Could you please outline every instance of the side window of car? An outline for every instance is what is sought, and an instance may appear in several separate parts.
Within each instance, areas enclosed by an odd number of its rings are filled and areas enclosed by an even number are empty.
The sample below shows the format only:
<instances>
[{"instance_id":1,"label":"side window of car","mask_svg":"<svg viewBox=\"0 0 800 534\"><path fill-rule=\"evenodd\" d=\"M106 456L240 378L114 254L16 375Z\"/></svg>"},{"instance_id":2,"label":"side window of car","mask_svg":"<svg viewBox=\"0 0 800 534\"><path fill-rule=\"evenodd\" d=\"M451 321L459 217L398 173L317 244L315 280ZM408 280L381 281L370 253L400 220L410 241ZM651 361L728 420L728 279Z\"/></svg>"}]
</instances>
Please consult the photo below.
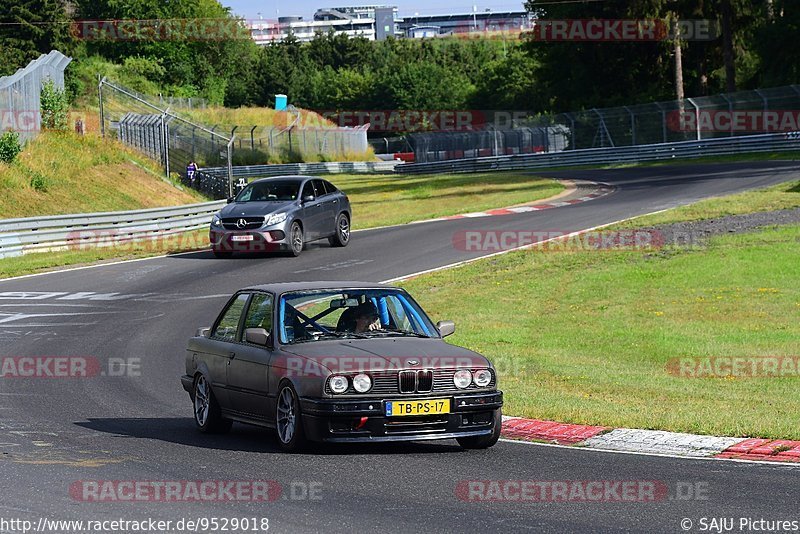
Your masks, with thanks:
<instances>
[{"instance_id":1,"label":"side window of car","mask_svg":"<svg viewBox=\"0 0 800 534\"><path fill-rule=\"evenodd\" d=\"M239 323L246 303L250 294L244 293L239 295L228 307L212 333L211 338L222 341L230 342L234 342L238 341L237 336Z\"/></svg>"},{"instance_id":2,"label":"side window of car","mask_svg":"<svg viewBox=\"0 0 800 534\"><path fill-rule=\"evenodd\" d=\"M338 191L338 189L331 183L325 180L321 180L321 181L326 189L327 194L328 193L334 193Z\"/></svg>"},{"instance_id":3,"label":"side window of car","mask_svg":"<svg viewBox=\"0 0 800 534\"><path fill-rule=\"evenodd\" d=\"M308 181L304 186L302 194L302 198L306 198L308 196L316 196L313 186L312 181Z\"/></svg>"},{"instance_id":4,"label":"side window of car","mask_svg":"<svg viewBox=\"0 0 800 534\"><path fill-rule=\"evenodd\" d=\"M313 179L313 184L316 191L317 196L320 197L326 195L328 192L325 187L322 180L315 179L314 181Z\"/></svg>"},{"instance_id":5,"label":"side window of car","mask_svg":"<svg viewBox=\"0 0 800 534\"><path fill-rule=\"evenodd\" d=\"M270 334L272 330L272 323L273 299L272 295L268 294L257 293L253 297L246 316L244 328L263 328Z\"/></svg>"}]
</instances>

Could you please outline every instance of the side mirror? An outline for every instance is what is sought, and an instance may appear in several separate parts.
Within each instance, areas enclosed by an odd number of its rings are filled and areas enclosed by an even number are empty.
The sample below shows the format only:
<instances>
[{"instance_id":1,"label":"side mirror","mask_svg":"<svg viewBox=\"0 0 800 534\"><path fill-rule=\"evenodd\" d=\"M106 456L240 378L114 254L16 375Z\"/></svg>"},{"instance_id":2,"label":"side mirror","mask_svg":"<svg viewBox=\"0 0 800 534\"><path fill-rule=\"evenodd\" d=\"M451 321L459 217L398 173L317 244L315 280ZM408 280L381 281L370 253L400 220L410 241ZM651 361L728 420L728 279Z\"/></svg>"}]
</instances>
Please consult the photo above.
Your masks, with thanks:
<instances>
[{"instance_id":1,"label":"side mirror","mask_svg":"<svg viewBox=\"0 0 800 534\"><path fill-rule=\"evenodd\" d=\"M442 337L447 337L455 332L455 325L453 321L441 321L436 324L437 329Z\"/></svg>"},{"instance_id":2,"label":"side mirror","mask_svg":"<svg viewBox=\"0 0 800 534\"><path fill-rule=\"evenodd\" d=\"M269 335L267 331L263 328L246 328L244 334L245 342L263 346L268 346Z\"/></svg>"},{"instance_id":3,"label":"side mirror","mask_svg":"<svg viewBox=\"0 0 800 534\"><path fill-rule=\"evenodd\" d=\"M227 202L228 204L232 203L235 199L235 196L232 196L227 198Z\"/></svg>"},{"instance_id":4,"label":"side mirror","mask_svg":"<svg viewBox=\"0 0 800 534\"><path fill-rule=\"evenodd\" d=\"M307 202L311 202L315 200L315 197L312 195L307 195L301 198L303 203Z\"/></svg>"},{"instance_id":5,"label":"side mirror","mask_svg":"<svg viewBox=\"0 0 800 534\"><path fill-rule=\"evenodd\" d=\"M211 328L209 327L202 327L197 329L196 334L197 337L203 337L208 338L210 335Z\"/></svg>"}]
</instances>

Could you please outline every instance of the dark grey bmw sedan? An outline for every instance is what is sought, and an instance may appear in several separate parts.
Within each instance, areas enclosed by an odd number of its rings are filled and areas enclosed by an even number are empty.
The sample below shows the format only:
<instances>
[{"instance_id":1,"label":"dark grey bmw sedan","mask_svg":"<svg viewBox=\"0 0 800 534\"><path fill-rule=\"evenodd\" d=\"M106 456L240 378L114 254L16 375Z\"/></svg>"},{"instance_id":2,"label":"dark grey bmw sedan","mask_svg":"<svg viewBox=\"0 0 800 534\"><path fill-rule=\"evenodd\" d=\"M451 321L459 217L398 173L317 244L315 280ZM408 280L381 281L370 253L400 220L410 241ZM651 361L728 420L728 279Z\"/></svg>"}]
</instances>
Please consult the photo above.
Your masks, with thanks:
<instances>
[{"instance_id":1,"label":"dark grey bmw sedan","mask_svg":"<svg viewBox=\"0 0 800 534\"><path fill-rule=\"evenodd\" d=\"M322 442L374 442L442 439L455 438L463 448L488 448L496 443L501 433L503 394L498 389L495 369L483 355L447 343L442 339L455 331L451 321L433 322L407 292L397 287L358 282L301 282L271 284L242 289L232 296L210 328L201 328L188 343L182 384L192 401L196 426L203 432L227 432L234 421L276 429L279 446L288 452L300 448L307 440Z\"/></svg>"},{"instance_id":2,"label":"dark grey bmw sedan","mask_svg":"<svg viewBox=\"0 0 800 534\"><path fill-rule=\"evenodd\" d=\"M229 200L229 204L212 218L209 237L213 253L218 258L229 257L235 252L258 252L284 250L295 256L299 255L307 242L327 239L332 246L344 247L349 243L351 224L351 210L348 197L327 180L306 176L282 176L256 180L247 185L239 194Z\"/></svg>"}]
</instances>

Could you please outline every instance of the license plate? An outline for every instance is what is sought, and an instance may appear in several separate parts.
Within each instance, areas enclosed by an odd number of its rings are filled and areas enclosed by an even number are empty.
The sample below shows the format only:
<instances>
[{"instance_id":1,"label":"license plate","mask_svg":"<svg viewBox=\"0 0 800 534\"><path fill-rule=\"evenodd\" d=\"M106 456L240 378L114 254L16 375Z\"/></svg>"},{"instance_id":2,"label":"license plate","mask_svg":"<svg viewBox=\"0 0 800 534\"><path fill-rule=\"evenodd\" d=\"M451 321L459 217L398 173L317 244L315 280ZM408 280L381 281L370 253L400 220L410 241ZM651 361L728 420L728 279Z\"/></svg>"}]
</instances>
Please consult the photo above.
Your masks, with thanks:
<instances>
[{"instance_id":1,"label":"license plate","mask_svg":"<svg viewBox=\"0 0 800 534\"><path fill-rule=\"evenodd\" d=\"M250 235L233 235L231 238L232 241L240 241L238 242L245 241L252 241L254 236Z\"/></svg>"},{"instance_id":2,"label":"license plate","mask_svg":"<svg viewBox=\"0 0 800 534\"><path fill-rule=\"evenodd\" d=\"M425 415L446 414L450 412L450 399L428 399L424 400L396 401L386 401L385 416L404 416Z\"/></svg>"}]
</instances>

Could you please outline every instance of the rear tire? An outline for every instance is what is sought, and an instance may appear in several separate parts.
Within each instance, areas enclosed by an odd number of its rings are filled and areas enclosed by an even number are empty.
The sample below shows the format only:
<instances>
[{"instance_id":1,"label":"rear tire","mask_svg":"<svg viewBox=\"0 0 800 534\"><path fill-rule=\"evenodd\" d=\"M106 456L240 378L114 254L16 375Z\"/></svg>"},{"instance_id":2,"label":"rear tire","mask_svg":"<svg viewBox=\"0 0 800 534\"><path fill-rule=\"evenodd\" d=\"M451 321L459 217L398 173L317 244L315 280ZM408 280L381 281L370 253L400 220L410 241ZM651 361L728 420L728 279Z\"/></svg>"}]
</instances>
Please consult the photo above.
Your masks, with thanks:
<instances>
[{"instance_id":1,"label":"rear tire","mask_svg":"<svg viewBox=\"0 0 800 534\"><path fill-rule=\"evenodd\" d=\"M338 215L336 222L335 234L327 239L332 247L345 247L349 243L350 235L350 221L349 216L343 212Z\"/></svg>"},{"instance_id":2,"label":"rear tire","mask_svg":"<svg viewBox=\"0 0 800 534\"><path fill-rule=\"evenodd\" d=\"M303 231L301 225L296 221L292 223L290 231L290 244L289 252L291 256L296 257L302 253L304 245L303 236Z\"/></svg>"},{"instance_id":3,"label":"rear tire","mask_svg":"<svg viewBox=\"0 0 800 534\"><path fill-rule=\"evenodd\" d=\"M296 452L303 449L306 444L301 411L298 397L293 387L287 380L281 383L276 404L276 431L279 447L286 452Z\"/></svg>"},{"instance_id":4,"label":"rear tire","mask_svg":"<svg viewBox=\"0 0 800 534\"><path fill-rule=\"evenodd\" d=\"M486 449L496 444L500 437L502 428L502 420L501 409L499 408L495 410L494 419L494 428L492 434L485 436L463 437L456 439L460 446L465 449Z\"/></svg>"},{"instance_id":5,"label":"rear tire","mask_svg":"<svg viewBox=\"0 0 800 534\"><path fill-rule=\"evenodd\" d=\"M224 419L221 415L221 410L208 381L204 375L199 375L195 381L194 389L192 398L194 410L194 420L197 427L202 433L226 433L232 428L232 420Z\"/></svg>"}]
</instances>

